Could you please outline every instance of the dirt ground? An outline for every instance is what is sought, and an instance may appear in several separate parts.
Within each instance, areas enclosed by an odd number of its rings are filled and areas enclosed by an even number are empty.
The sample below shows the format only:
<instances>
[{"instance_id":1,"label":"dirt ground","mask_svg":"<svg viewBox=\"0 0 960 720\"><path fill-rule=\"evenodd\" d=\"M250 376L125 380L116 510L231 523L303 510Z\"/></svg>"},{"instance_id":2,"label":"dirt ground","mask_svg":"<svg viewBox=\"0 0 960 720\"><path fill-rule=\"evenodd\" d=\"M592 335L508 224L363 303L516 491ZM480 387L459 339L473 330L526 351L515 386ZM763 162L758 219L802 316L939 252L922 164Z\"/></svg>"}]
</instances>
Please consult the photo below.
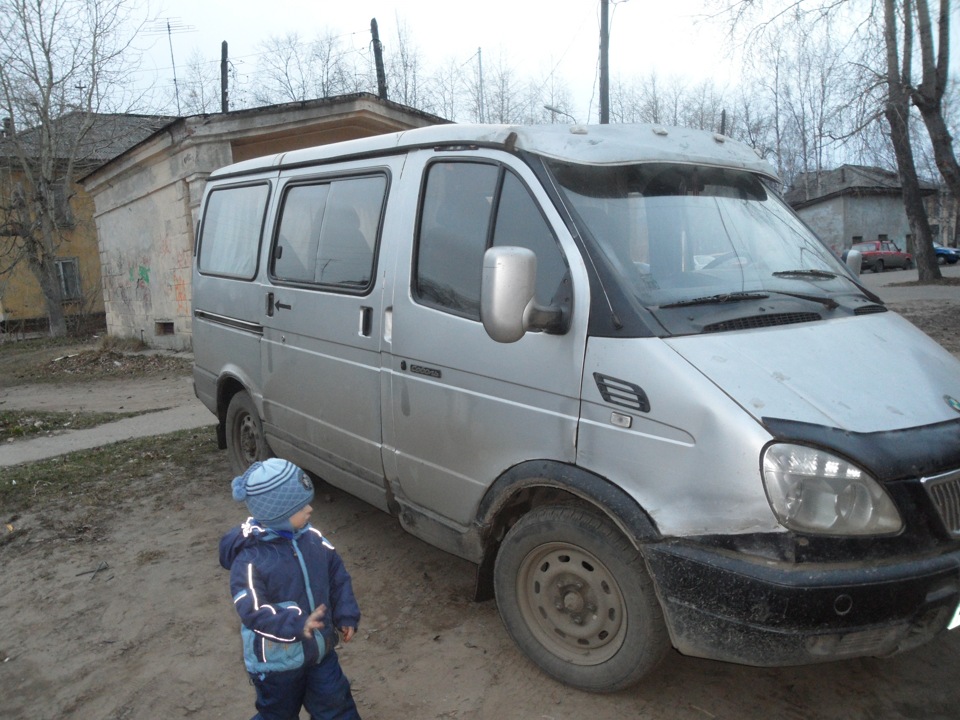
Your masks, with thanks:
<instances>
[{"instance_id":1,"label":"dirt ground","mask_svg":"<svg viewBox=\"0 0 960 720\"><path fill-rule=\"evenodd\" d=\"M253 694L241 662L237 619L230 601L227 574L216 561L219 536L245 515L229 494L226 455L215 450L212 429L201 429L192 436L202 451L188 473L170 473L159 456L156 473L111 487L92 486L14 515L0 507L0 718L7 720L152 720L156 718L244 718L253 715ZM417 718L647 719L652 720L756 719L931 720L960 718L960 630L938 638L926 647L890 658L856 660L802 668L758 669L671 655L655 673L634 689L605 697L585 694L554 683L522 656L505 633L493 602L472 603L473 566L405 534L393 518L337 490L321 487L315 503L314 522L338 548L350 570L363 615L357 639L339 652L363 717L387 720ZM21 396L7 388L6 400L106 410L150 396L158 407L182 390L183 376L173 373L165 379L120 378L26 387ZM959 306L921 303L897 308L960 356Z\"/></svg>"}]
</instances>

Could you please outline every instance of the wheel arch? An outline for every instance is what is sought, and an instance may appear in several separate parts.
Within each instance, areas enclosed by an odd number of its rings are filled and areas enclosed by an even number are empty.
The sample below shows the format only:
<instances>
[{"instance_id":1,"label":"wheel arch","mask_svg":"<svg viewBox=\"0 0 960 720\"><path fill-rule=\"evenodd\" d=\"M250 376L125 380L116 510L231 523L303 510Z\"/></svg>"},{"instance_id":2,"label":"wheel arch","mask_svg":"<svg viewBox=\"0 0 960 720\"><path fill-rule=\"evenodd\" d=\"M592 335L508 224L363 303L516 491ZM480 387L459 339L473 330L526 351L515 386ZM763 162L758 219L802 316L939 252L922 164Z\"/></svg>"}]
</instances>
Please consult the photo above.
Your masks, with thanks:
<instances>
[{"instance_id":1,"label":"wheel arch","mask_svg":"<svg viewBox=\"0 0 960 720\"><path fill-rule=\"evenodd\" d=\"M261 410L257 397L252 393L248 384L237 374L228 371L221 374L217 382L216 398L218 423L216 429L218 446L221 450L226 449L226 415L231 399L238 393L242 391L248 392L259 414Z\"/></svg>"},{"instance_id":2,"label":"wheel arch","mask_svg":"<svg viewBox=\"0 0 960 720\"><path fill-rule=\"evenodd\" d=\"M526 461L508 469L489 488L478 506L477 523L481 530L482 554L477 573L476 600L484 600L493 598L493 568L501 542L511 526L531 510L539 506L555 504L574 504L593 508L609 518L638 551L646 543L658 540L661 536L653 520L634 498L608 479L577 466L550 460Z\"/></svg>"}]
</instances>

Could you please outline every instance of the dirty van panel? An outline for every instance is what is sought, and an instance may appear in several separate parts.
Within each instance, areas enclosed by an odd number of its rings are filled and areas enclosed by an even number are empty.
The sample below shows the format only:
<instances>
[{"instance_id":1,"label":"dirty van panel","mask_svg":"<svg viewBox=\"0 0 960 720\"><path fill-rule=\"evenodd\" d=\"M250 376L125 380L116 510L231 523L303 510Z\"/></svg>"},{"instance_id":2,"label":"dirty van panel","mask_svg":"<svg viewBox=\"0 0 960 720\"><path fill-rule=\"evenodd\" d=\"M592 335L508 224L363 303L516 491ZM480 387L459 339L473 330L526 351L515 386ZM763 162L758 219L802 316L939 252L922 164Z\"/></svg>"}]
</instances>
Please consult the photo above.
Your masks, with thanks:
<instances>
[{"instance_id":1,"label":"dirty van panel","mask_svg":"<svg viewBox=\"0 0 960 720\"><path fill-rule=\"evenodd\" d=\"M260 379L259 343L262 333L263 306L258 292L254 291L263 234L271 195L271 184L265 180L221 187L208 193L201 222L193 279L194 307L193 337L196 388L198 394L208 407L217 408L217 384L226 377L236 378L246 387L259 387Z\"/></svg>"},{"instance_id":2,"label":"dirty van panel","mask_svg":"<svg viewBox=\"0 0 960 720\"><path fill-rule=\"evenodd\" d=\"M390 399L394 429L396 471L403 500L442 516L446 523L467 526L485 489L506 469L524 460L548 457L570 462L574 459L584 332L585 306L573 312L574 326L562 336L532 331L514 344L497 343L488 336L480 320L480 284L484 251L493 244L529 247L537 256L537 301L573 307L572 276L583 269L568 260L547 217L554 211L541 197L527 168L508 168L495 161L470 162L471 152L425 164L430 152L410 157L405 172L423 172L417 235L412 257L401 253L394 296Z\"/></svg>"},{"instance_id":3,"label":"dirty van panel","mask_svg":"<svg viewBox=\"0 0 960 720\"><path fill-rule=\"evenodd\" d=\"M266 309L262 347L264 428L272 448L337 485L380 507L386 509L381 456L380 351L382 307L381 292L374 285L380 231L388 184L388 174L383 168L358 174L347 169L340 174L312 177L307 173L292 174L279 190L279 208L269 252L269 282L263 286L261 300Z\"/></svg>"}]
</instances>

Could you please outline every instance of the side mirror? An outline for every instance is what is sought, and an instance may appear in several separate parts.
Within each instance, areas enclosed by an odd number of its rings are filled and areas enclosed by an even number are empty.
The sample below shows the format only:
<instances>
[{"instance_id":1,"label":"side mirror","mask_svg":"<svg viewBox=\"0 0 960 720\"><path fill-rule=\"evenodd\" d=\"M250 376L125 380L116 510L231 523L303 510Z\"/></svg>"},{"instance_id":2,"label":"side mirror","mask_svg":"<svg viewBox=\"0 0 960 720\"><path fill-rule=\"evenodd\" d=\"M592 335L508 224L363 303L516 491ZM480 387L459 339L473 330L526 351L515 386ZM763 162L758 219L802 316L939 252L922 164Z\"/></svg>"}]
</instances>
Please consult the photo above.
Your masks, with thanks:
<instances>
[{"instance_id":1,"label":"side mirror","mask_svg":"<svg viewBox=\"0 0 960 720\"><path fill-rule=\"evenodd\" d=\"M528 249L516 247L493 247L484 252L481 291L481 320L488 335L497 342L511 343L520 339L528 329L527 318L529 310L533 305L536 283L536 256Z\"/></svg>"},{"instance_id":2,"label":"side mirror","mask_svg":"<svg viewBox=\"0 0 960 720\"><path fill-rule=\"evenodd\" d=\"M845 262L848 268L853 273L855 277L859 277L861 271L862 255L860 251L851 249L847 253Z\"/></svg>"},{"instance_id":3,"label":"side mirror","mask_svg":"<svg viewBox=\"0 0 960 720\"><path fill-rule=\"evenodd\" d=\"M481 320L488 335L497 342L508 343L516 342L529 330L543 331L548 333L563 334L568 330L570 314L561 307L544 307L535 303L537 264L536 255L529 249L505 246L490 248L485 252L483 261L480 306Z\"/></svg>"}]
</instances>

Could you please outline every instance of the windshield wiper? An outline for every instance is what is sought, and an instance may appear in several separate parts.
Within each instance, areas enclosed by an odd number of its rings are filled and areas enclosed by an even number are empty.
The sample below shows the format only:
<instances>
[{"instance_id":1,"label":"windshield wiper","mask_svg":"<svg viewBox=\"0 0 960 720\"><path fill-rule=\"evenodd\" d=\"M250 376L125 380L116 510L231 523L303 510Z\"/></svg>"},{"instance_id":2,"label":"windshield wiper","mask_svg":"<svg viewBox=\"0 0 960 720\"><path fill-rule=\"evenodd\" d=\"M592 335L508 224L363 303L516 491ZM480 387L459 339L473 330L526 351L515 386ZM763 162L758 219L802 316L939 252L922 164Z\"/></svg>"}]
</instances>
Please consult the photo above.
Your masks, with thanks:
<instances>
[{"instance_id":1,"label":"windshield wiper","mask_svg":"<svg viewBox=\"0 0 960 720\"><path fill-rule=\"evenodd\" d=\"M780 295L784 295L814 302L819 303L825 306L829 309L834 309L840 306L836 301L829 297L783 291L769 291L772 293Z\"/></svg>"},{"instance_id":2,"label":"windshield wiper","mask_svg":"<svg viewBox=\"0 0 960 720\"><path fill-rule=\"evenodd\" d=\"M839 277L843 277L851 282L872 302L883 305L883 300L860 283L845 275L840 275L826 271L814 269L798 269L794 270L772 272L772 275L777 277L811 279L833 279ZM814 296L802 295L794 295L797 297L808 299L821 303L832 309L837 306L834 301ZM785 292L781 294L793 294Z\"/></svg>"},{"instance_id":3,"label":"windshield wiper","mask_svg":"<svg viewBox=\"0 0 960 720\"><path fill-rule=\"evenodd\" d=\"M772 294L788 296L821 304L830 309L834 309L840 305L833 299L828 297L799 293L772 290L764 293L754 292L738 292L719 294L680 301L659 306L660 309L664 309L712 304L721 304L756 299L767 299Z\"/></svg>"},{"instance_id":4,"label":"windshield wiper","mask_svg":"<svg viewBox=\"0 0 960 720\"><path fill-rule=\"evenodd\" d=\"M798 269L794 270L778 271L772 273L773 276L790 278L823 279L832 279L837 277L836 273L814 269Z\"/></svg>"},{"instance_id":5,"label":"windshield wiper","mask_svg":"<svg viewBox=\"0 0 960 720\"><path fill-rule=\"evenodd\" d=\"M717 304L747 300L769 298L769 294L753 292L733 292L701 297L658 306L661 309L665 309L692 306L696 305Z\"/></svg>"}]
</instances>

